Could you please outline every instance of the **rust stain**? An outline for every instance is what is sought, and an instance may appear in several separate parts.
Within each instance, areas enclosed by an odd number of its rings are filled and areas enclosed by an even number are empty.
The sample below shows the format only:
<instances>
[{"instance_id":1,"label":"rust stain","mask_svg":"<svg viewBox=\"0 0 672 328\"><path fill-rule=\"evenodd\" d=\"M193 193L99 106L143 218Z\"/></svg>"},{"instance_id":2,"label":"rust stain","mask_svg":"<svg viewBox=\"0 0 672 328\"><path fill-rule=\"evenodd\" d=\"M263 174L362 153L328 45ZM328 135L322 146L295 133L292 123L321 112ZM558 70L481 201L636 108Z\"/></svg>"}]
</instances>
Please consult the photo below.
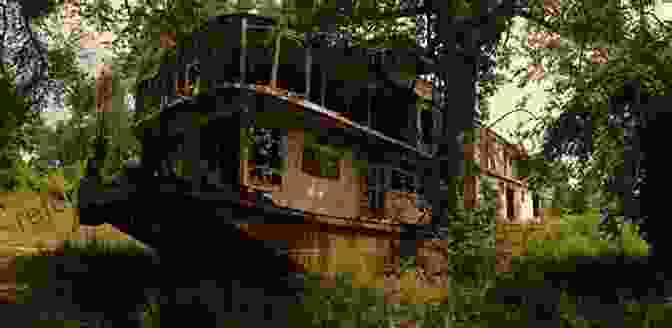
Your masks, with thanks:
<instances>
[{"instance_id":1,"label":"rust stain","mask_svg":"<svg viewBox=\"0 0 672 328\"><path fill-rule=\"evenodd\" d=\"M176 47L176 33L172 32L164 32L160 34L160 47L163 48L168 49Z\"/></svg>"},{"instance_id":2,"label":"rust stain","mask_svg":"<svg viewBox=\"0 0 672 328\"><path fill-rule=\"evenodd\" d=\"M417 79L415 82L415 92L417 95L426 99L431 99L432 97L432 83L429 81L422 79Z\"/></svg>"}]
</instances>

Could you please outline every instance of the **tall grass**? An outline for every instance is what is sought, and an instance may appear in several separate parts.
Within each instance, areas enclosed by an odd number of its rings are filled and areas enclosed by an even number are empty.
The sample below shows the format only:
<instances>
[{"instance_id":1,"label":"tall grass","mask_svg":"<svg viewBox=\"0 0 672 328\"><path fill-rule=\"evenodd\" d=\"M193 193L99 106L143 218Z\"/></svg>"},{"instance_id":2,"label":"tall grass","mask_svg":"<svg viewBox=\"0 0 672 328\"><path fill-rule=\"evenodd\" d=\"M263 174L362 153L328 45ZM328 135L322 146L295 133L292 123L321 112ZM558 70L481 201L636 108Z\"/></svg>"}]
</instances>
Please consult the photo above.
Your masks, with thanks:
<instances>
[{"instance_id":1,"label":"tall grass","mask_svg":"<svg viewBox=\"0 0 672 328\"><path fill-rule=\"evenodd\" d=\"M129 243L106 243L95 241L85 243L66 242L63 247L55 252L37 254L17 257L17 285L26 287L19 295L19 303L28 307L30 313L36 314L33 319L39 321L30 323L44 325L44 321L51 321L55 328L64 325L74 325L73 321L88 320L101 321L106 313L119 315L131 311L138 311L145 305L150 288L155 288L153 278L157 273L149 256L144 249Z\"/></svg>"},{"instance_id":2,"label":"tall grass","mask_svg":"<svg viewBox=\"0 0 672 328\"><path fill-rule=\"evenodd\" d=\"M649 255L649 246L637 233L638 226L628 223L623 224L622 235L622 246L619 241L609 241L601 238L598 229L598 225L600 221L599 213L595 211L591 211L584 215L563 215L561 219L559 238L556 240L532 240L528 241L528 255L535 257L553 257L566 259L569 256L575 255L579 256L584 255L590 256L611 255L617 255L622 250L625 256L641 257Z\"/></svg>"},{"instance_id":3,"label":"tall grass","mask_svg":"<svg viewBox=\"0 0 672 328\"><path fill-rule=\"evenodd\" d=\"M336 274L332 288L325 288L323 278L316 274L308 274L305 279L306 288L301 301L290 307L289 327L399 327L401 322L414 321L417 328L468 327L526 327L536 324L530 320L534 317L536 309L531 296L517 297L544 287L549 283L541 279L544 267L527 267L523 260L513 262L513 273L496 274L494 270L494 255L483 250L472 254L454 254L450 264L454 266L447 301L437 304L387 304L381 288L366 288L353 281L352 275L347 273ZM527 258L559 260L569 258L574 255L599 255L618 251L617 246L599 239L596 230L596 212L583 216L564 215L562 220L561 237L558 241L531 241ZM626 327L662 327L672 319L672 308L662 305L632 303L612 308L612 318L622 312ZM560 317L564 327L588 328L613 326L614 322L596 315L592 317L586 313L600 310L586 310L576 297L563 291L558 293ZM27 259L36 262L30 265L24 263L22 272L32 271L34 274L21 274L33 291L42 288L53 288L47 274L54 267L47 264L54 259L46 257ZM627 254L635 255L642 254L641 242L626 225L624 236L624 243ZM160 326L158 305L152 303L146 310L144 322L146 328L156 328ZM65 253L76 254L101 253L99 245L92 244L82 249L68 248ZM78 327L76 321L64 319L60 320L51 319L52 327ZM242 321L231 320L225 327L251 326ZM60 261L61 265L76 266L82 263ZM142 274L126 278L142 281ZM127 288L141 288L144 281ZM37 297L49 294L42 292L32 296ZM130 289L128 301L134 302Z\"/></svg>"}]
</instances>

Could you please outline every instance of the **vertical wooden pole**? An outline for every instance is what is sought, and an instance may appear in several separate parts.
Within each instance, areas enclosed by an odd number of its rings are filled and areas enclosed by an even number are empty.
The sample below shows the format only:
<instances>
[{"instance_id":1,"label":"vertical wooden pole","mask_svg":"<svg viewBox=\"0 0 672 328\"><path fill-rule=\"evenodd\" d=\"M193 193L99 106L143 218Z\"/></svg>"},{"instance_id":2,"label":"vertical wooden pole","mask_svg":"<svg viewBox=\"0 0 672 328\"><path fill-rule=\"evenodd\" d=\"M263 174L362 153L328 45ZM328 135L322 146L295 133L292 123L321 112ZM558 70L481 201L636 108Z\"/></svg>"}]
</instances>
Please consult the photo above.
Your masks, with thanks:
<instances>
[{"instance_id":1,"label":"vertical wooden pole","mask_svg":"<svg viewBox=\"0 0 672 328\"><path fill-rule=\"evenodd\" d=\"M272 88L276 88L277 86L277 78L279 65L280 51L281 39L282 35L282 31L278 29L275 41L274 54L272 69L271 75L271 79L270 84Z\"/></svg>"},{"instance_id":2,"label":"vertical wooden pole","mask_svg":"<svg viewBox=\"0 0 672 328\"><path fill-rule=\"evenodd\" d=\"M305 50L306 54L305 71L306 71L305 76L305 94L304 98L308 100L309 100L310 94L311 85L311 81L312 55L311 46L308 37L306 37L306 41Z\"/></svg>"},{"instance_id":3,"label":"vertical wooden pole","mask_svg":"<svg viewBox=\"0 0 672 328\"><path fill-rule=\"evenodd\" d=\"M241 39L240 62L240 83L245 83L246 77L246 60L247 50L246 52L247 44L247 20L244 16L241 19Z\"/></svg>"}]
</instances>

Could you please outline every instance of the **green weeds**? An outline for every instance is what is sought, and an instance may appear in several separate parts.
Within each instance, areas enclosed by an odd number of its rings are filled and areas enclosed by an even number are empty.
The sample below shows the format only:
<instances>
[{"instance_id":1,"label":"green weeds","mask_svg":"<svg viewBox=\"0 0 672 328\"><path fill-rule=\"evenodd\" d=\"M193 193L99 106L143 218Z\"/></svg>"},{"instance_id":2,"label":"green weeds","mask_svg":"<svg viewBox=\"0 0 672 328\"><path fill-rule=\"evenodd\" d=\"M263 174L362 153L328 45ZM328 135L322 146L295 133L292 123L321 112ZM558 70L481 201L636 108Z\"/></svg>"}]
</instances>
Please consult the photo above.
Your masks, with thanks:
<instances>
[{"instance_id":1,"label":"green weeds","mask_svg":"<svg viewBox=\"0 0 672 328\"><path fill-rule=\"evenodd\" d=\"M350 327L398 327L401 321L415 320L417 328L506 327L524 327L532 325L539 297L531 291L547 290L550 294L548 275L553 272L571 269L573 259L580 257L595 257L619 254L621 247L618 243L602 240L597 232L598 214L593 212L582 216L565 215L562 220L560 239L556 241L530 241L528 256L514 260L512 273L495 274L494 269L494 253L485 248L471 247L472 251L461 254L454 252L451 258L451 280L448 300L441 304L387 304L381 290L373 288L361 288L353 287L351 275L347 274L338 274L333 288L322 288L318 274L308 274L305 279L306 289L301 303L290 306L289 327L341 328ZM610 308L611 318L604 318L594 314L605 309L599 309L599 302L591 305L563 290L554 295L559 295L559 319L564 327L580 328L613 326L623 314L624 327L661 327L672 318L672 307L664 305L629 303L619 307ZM24 301L29 302L33 290L44 288L55 288L47 274L53 270L52 259L37 256L30 259L23 259L21 276L26 284L30 285ZM646 245L636 234L636 227L626 224L623 229L623 250L626 257L638 257L646 254ZM65 252L79 256L97 255L120 266L123 261L113 260L120 251L89 244L85 247L69 246ZM144 323L147 328L159 328L159 307L155 304L146 306ZM131 288L141 288L143 281L149 277L138 274L121 279L127 281L134 279L139 281L137 285L127 286L130 300ZM51 327L78 327L74 321L62 320L53 320ZM112 268L99 260L96 264L106 269L92 269L89 276ZM250 325L236 320L226 323L226 327L245 327ZM130 247L122 252L140 255L143 251ZM62 266L77 266L75 262L61 262ZM122 288L118 285L105 291L111 293L113 288ZM407 264L412 266L413 261L408 259ZM49 294L42 292L32 296Z\"/></svg>"}]
</instances>

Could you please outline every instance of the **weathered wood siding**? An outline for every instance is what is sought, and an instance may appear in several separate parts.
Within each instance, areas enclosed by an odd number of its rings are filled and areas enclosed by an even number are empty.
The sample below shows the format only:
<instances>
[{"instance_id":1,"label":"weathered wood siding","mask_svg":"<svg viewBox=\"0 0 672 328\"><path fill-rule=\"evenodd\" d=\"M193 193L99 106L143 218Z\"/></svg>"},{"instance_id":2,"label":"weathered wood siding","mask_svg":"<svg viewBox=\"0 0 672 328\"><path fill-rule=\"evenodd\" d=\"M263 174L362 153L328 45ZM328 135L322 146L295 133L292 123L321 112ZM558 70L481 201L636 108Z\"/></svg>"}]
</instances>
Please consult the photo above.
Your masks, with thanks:
<instances>
[{"instance_id":1,"label":"weathered wood siding","mask_svg":"<svg viewBox=\"0 0 672 328\"><path fill-rule=\"evenodd\" d=\"M304 132L300 129L288 129L288 146L287 171L283 177L281 185L272 187L268 186L253 185L251 177L244 178L242 183L254 188L272 191L273 201L280 206L299 209L317 214L343 218L354 218L372 219L383 222L407 222L411 223L420 222L428 223L429 210L417 210L415 202L417 196L413 193L407 193L390 191L385 194L385 210L376 212L370 209L368 203L366 176L358 175L350 160L345 159L339 160L339 178L323 178L310 175L302 170L303 153L305 142ZM243 172L248 171L244 168L249 167L248 162L242 162Z\"/></svg>"},{"instance_id":2,"label":"weathered wood siding","mask_svg":"<svg viewBox=\"0 0 672 328\"><path fill-rule=\"evenodd\" d=\"M484 129L480 129L478 143L465 145L465 159L475 161L480 167L483 173L479 176L473 176L465 178L465 207L478 207L480 196L480 180L487 176L497 192L497 222L528 222L534 218L532 197L527 188L526 182L514 175L514 170L515 161L523 156L518 146L505 144L491 131ZM513 200L512 204L513 210L513 219L508 219L507 206L507 189L513 190Z\"/></svg>"},{"instance_id":3,"label":"weathered wood siding","mask_svg":"<svg viewBox=\"0 0 672 328\"><path fill-rule=\"evenodd\" d=\"M379 288L383 291L387 301L391 303L408 302L423 302L429 300L436 300L446 297L448 276L447 267L448 259L444 244L434 241L417 241L418 253L417 262L421 269L411 273L401 274L399 270L399 233L376 231L372 229L354 229L350 227L337 227L328 224L312 223L303 224L252 224L240 225L242 231L253 238L286 247L290 260L295 263L298 271L320 273L325 279L325 287L334 286L329 282L335 273L350 272L353 276L354 286Z\"/></svg>"}]
</instances>

